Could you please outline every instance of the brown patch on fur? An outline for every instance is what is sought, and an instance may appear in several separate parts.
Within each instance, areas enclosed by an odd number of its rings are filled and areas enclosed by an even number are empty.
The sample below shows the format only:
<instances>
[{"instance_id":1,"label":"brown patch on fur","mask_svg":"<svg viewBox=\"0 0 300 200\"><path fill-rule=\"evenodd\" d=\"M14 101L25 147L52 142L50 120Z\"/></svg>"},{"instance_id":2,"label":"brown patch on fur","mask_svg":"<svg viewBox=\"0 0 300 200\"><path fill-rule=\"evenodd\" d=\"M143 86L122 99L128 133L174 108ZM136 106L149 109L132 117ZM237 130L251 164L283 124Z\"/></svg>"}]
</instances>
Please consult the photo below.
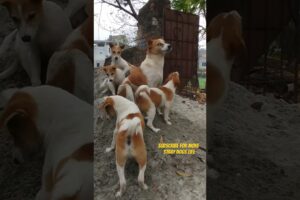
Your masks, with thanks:
<instances>
[{"instance_id":1,"label":"brown patch on fur","mask_svg":"<svg viewBox=\"0 0 300 200\"><path fill-rule=\"evenodd\" d=\"M147 54L149 54L162 55L163 57L163 51L162 53L161 48L165 43L165 41L161 38L157 38L159 39L150 39L148 42L148 47Z\"/></svg>"},{"instance_id":2,"label":"brown patch on fur","mask_svg":"<svg viewBox=\"0 0 300 200\"><path fill-rule=\"evenodd\" d=\"M246 49L244 39L243 41L242 32L242 27L241 18L239 14L235 11L232 11L227 13L222 13L213 18L208 26L207 31L207 40L208 42L212 39L219 37L221 33L222 35L222 43L226 53L226 58L231 59L240 53L241 50L245 50Z\"/></svg>"},{"instance_id":3,"label":"brown patch on fur","mask_svg":"<svg viewBox=\"0 0 300 200\"><path fill-rule=\"evenodd\" d=\"M225 88L225 81L222 76L220 72L215 66L208 63L207 68L207 100L208 104L212 104L217 102L224 94Z\"/></svg>"},{"instance_id":4,"label":"brown patch on fur","mask_svg":"<svg viewBox=\"0 0 300 200\"><path fill-rule=\"evenodd\" d=\"M128 134L125 129L125 131L124 131L117 133L116 142L116 162L117 162L119 166L124 166L126 162L127 156L124 151L125 149L125 143L127 139Z\"/></svg>"},{"instance_id":5,"label":"brown patch on fur","mask_svg":"<svg viewBox=\"0 0 300 200\"><path fill-rule=\"evenodd\" d=\"M107 97L105 101L98 107L99 109L104 111L110 116L114 116L116 113L114 107L114 103L112 98L111 97Z\"/></svg>"},{"instance_id":6,"label":"brown patch on fur","mask_svg":"<svg viewBox=\"0 0 300 200\"><path fill-rule=\"evenodd\" d=\"M166 87L162 86L163 87L158 88L163 91L166 96L167 101L172 101L174 95L171 89L170 89Z\"/></svg>"},{"instance_id":7,"label":"brown patch on fur","mask_svg":"<svg viewBox=\"0 0 300 200\"><path fill-rule=\"evenodd\" d=\"M121 84L118 89L118 91L117 95L121 96L126 98L127 95L126 88L125 84Z\"/></svg>"},{"instance_id":8,"label":"brown patch on fur","mask_svg":"<svg viewBox=\"0 0 300 200\"><path fill-rule=\"evenodd\" d=\"M115 45L111 43L109 43L109 47L110 45L112 55L121 55L122 52L125 46L123 45Z\"/></svg>"},{"instance_id":9,"label":"brown patch on fur","mask_svg":"<svg viewBox=\"0 0 300 200\"><path fill-rule=\"evenodd\" d=\"M101 68L106 74L110 75L114 75L116 72L116 66L114 65L106 65L108 66L104 66Z\"/></svg>"},{"instance_id":10,"label":"brown patch on fur","mask_svg":"<svg viewBox=\"0 0 300 200\"><path fill-rule=\"evenodd\" d=\"M145 125L144 118L142 114L140 113L132 113L128 115L127 114L126 119L132 119L136 117L140 118L142 128L144 129Z\"/></svg>"},{"instance_id":11,"label":"brown patch on fur","mask_svg":"<svg viewBox=\"0 0 300 200\"><path fill-rule=\"evenodd\" d=\"M46 84L61 88L73 94L75 85L75 67L73 62L71 58L68 58L65 62L61 63L61 66L57 68L59 68L59 69L56 73L52 78L53 79L48 80Z\"/></svg>"},{"instance_id":12,"label":"brown patch on fur","mask_svg":"<svg viewBox=\"0 0 300 200\"><path fill-rule=\"evenodd\" d=\"M175 87L178 88L180 86L180 82L179 73L177 72L173 72L169 74L165 81L165 84L170 81L172 80L173 82Z\"/></svg>"},{"instance_id":13,"label":"brown patch on fur","mask_svg":"<svg viewBox=\"0 0 300 200\"><path fill-rule=\"evenodd\" d=\"M141 134L134 134L130 136L132 137L131 138L133 149L133 155L136 160L138 163L140 168L144 166L147 162L147 154L145 145L143 137ZM122 131L117 134L116 143L116 160L118 164L119 165L123 167L125 164L128 156L125 151L125 144L127 140L128 134L126 131Z\"/></svg>"},{"instance_id":14,"label":"brown patch on fur","mask_svg":"<svg viewBox=\"0 0 300 200\"><path fill-rule=\"evenodd\" d=\"M30 94L23 92L16 92L10 99L6 105L0 119L0 127L7 126L9 132L13 137L16 146L20 148L24 154L29 154L38 151L39 147L42 143L42 138L41 138L35 122L38 112L38 108L36 103L34 99Z\"/></svg>"},{"instance_id":15,"label":"brown patch on fur","mask_svg":"<svg viewBox=\"0 0 300 200\"><path fill-rule=\"evenodd\" d=\"M69 162L72 159L77 161L80 162L93 162L94 146L94 144L92 143L87 143L81 146L70 155L60 160L56 167L55 172L54 172L51 170L46 174L45 179L45 184L46 190L47 192L51 192L53 189L56 183L64 177L64 175L60 176L59 175L59 174L68 161ZM72 198L76 196L77 195L75 195L71 198L71 197L66 198L66 199L70 198L72 199Z\"/></svg>"},{"instance_id":16,"label":"brown patch on fur","mask_svg":"<svg viewBox=\"0 0 300 200\"><path fill-rule=\"evenodd\" d=\"M132 137L132 142L134 147L135 147L133 151L134 157L139 165L140 169L141 168L147 163L147 154L145 145L143 137L141 134L133 134Z\"/></svg>"},{"instance_id":17,"label":"brown patch on fur","mask_svg":"<svg viewBox=\"0 0 300 200\"><path fill-rule=\"evenodd\" d=\"M143 74L142 70L138 67L132 67L130 71L130 75L127 78L129 79L130 83L134 85L135 86L147 85L148 83L147 84L147 79L145 75Z\"/></svg>"},{"instance_id":18,"label":"brown patch on fur","mask_svg":"<svg viewBox=\"0 0 300 200\"><path fill-rule=\"evenodd\" d=\"M162 99L161 95L154 91L155 90L150 90L150 95L149 95L152 101L155 105L157 107L159 107L162 101Z\"/></svg>"},{"instance_id":19,"label":"brown patch on fur","mask_svg":"<svg viewBox=\"0 0 300 200\"><path fill-rule=\"evenodd\" d=\"M80 191L77 192L77 193L69 197L64 197L58 199L60 200L80 200L80 196L79 195Z\"/></svg>"},{"instance_id":20,"label":"brown patch on fur","mask_svg":"<svg viewBox=\"0 0 300 200\"><path fill-rule=\"evenodd\" d=\"M149 99L147 99L142 96L137 96L135 100L136 102L136 103L141 111L141 112L145 113L148 112L148 111L150 107L150 102L147 100Z\"/></svg>"},{"instance_id":21,"label":"brown patch on fur","mask_svg":"<svg viewBox=\"0 0 300 200\"><path fill-rule=\"evenodd\" d=\"M83 145L73 153L71 157L76 160L79 161L92 161L94 160L93 156L94 148L94 144L92 143L88 143Z\"/></svg>"}]
</instances>

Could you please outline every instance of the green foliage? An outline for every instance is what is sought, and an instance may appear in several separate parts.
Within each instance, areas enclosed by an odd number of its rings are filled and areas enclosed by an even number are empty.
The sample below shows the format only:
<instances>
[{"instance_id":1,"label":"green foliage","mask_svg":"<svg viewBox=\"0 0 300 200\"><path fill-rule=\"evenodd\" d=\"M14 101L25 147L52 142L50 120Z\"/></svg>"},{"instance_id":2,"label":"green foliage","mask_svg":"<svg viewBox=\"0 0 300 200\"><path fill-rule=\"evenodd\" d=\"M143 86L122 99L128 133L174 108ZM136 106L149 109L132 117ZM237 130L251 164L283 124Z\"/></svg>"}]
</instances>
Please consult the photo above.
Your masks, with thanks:
<instances>
[{"instance_id":1,"label":"green foliage","mask_svg":"<svg viewBox=\"0 0 300 200\"><path fill-rule=\"evenodd\" d=\"M188 13L199 14L201 12L205 14L206 12L206 0L172 0L172 7L176 10Z\"/></svg>"}]
</instances>

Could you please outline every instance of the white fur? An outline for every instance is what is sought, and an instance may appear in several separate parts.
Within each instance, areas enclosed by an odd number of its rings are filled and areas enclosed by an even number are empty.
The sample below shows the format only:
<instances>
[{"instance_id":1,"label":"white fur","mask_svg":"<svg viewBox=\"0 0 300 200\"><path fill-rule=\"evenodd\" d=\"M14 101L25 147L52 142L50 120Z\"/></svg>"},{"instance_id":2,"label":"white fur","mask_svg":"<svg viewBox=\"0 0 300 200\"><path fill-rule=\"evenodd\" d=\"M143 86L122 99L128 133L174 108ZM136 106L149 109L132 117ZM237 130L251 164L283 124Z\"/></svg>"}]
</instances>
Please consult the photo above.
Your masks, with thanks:
<instances>
[{"instance_id":1,"label":"white fur","mask_svg":"<svg viewBox=\"0 0 300 200\"><path fill-rule=\"evenodd\" d=\"M118 60L117 58L117 61L115 58L116 56L112 56L112 58L111 65L115 65L115 66L123 71L125 72L123 73L127 73L130 69L130 67L127 61L122 58L121 56L117 56Z\"/></svg>"},{"instance_id":2,"label":"white fur","mask_svg":"<svg viewBox=\"0 0 300 200\"><path fill-rule=\"evenodd\" d=\"M79 98L91 104L93 103L94 94L93 93L93 81L91 77L93 73L93 63L88 57L88 56L81 51L77 49L73 49L71 50L65 50L59 51L53 54L53 55L49 61L47 72L47 78L46 83L51 80L56 76L58 70L63 67L65 62L71 62L74 67L75 72L74 83L75 81L73 94Z\"/></svg>"},{"instance_id":3,"label":"white fur","mask_svg":"<svg viewBox=\"0 0 300 200\"><path fill-rule=\"evenodd\" d=\"M140 66L143 72L143 73L147 78L149 87L157 87L161 85L163 80L163 73L164 61L164 57L163 57L160 55L147 54L145 59L141 64L141 66Z\"/></svg>"},{"instance_id":4,"label":"white fur","mask_svg":"<svg viewBox=\"0 0 300 200\"><path fill-rule=\"evenodd\" d=\"M208 118L211 119L212 115L214 114L216 109L222 104L227 95L228 88L228 84L230 80L230 74L233 62L233 59L229 60L226 59L226 53L223 47L222 42L222 34L220 34L220 36L211 40L207 43L207 56L207 62L209 63L218 69L225 81L225 88L224 95L214 104L209 104L209 109ZM212 121L211 120L207 120L210 121Z\"/></svg>"}]
</instances>

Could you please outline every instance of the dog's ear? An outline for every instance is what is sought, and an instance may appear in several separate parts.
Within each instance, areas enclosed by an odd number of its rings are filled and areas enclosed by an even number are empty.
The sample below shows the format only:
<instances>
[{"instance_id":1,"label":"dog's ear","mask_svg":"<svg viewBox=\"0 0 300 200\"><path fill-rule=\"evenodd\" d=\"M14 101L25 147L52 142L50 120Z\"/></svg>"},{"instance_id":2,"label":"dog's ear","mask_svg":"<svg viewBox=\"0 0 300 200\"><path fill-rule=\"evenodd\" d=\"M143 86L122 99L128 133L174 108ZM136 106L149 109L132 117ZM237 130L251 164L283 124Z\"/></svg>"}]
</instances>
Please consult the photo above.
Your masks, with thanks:
<instances>
[{"instance_id":1,"label":"dog's ear","mask_svg":"<svg viewBox=\"0 0 300 200\"><path fill-rule=\"evenodd\" d=\"M120 44L120 48L123 50L125 47L125 45L124 44Z\"/></svg>"},{"instance_id":2,"label":"dog's ear","mask_svg":"<svg viewBox=\"0 0 300 200\"><path fill-rule=\"evenodd\" d=\"M109 44L109 45L111 49L114 45L111 41Z\"/></svg>"},{"instance_id":3,"label":"dog's ear","mask_svg":"<svg viewBox=\"0 0 300 200\"><path fill-rule=\"evenodd\" d=\"M149 48L153 43L153 40L151 39L148 40L148 44Z\"/></svg>"},{"instance_id":4,"label":"dog's ear","mask_svg":"<svg viewBox=\"0 0 300 200\"><path fill-rule=\"evenodd\" d=\"M98 108L104 115L104 117L108 118L106 119L110 119L110 117L113 117L116 113L114 109L114 103L111 97L106 97L103 103L98 106Z\"/></svg>"},{"instance_id":5,"label":"dog's ear","mask_svg":"<svg viewBox=\"0 0 300 200\"><path fill-rule=\"evenodd\" d=\"M180 83L181 85L180 81L180 77L179 72L175 71L177 72L172 73L174 74L173 77L174 84L176 88L180 87Z\"/></svg>"},{"instance_id":6,"label":"dog's ear","mask_svg":"<svg viewBox=\"0 0 300 200\"><path fill-rule=\"evenodd\" d=\"M107 72L107 68L108 67L104 66L100 68L100 71L102 71L106 73Z\"/></svg>"},{"instance_id":7,"label":"dog's ear","mask_svg":"<svg viewBox=\"0 0 300 200\"><path fill-rule=\"evenodd\" d=\"M35 152L39 149L41 142L42 144L42 139L37 128L35 120L37 114L38 108L33 98L29 94L21 92L16 92L10 99L6 105L4 110L0 118L0 127L6 127L13 138L15 144L23 153L28 154Z\"/></svg>"}]
</instances>

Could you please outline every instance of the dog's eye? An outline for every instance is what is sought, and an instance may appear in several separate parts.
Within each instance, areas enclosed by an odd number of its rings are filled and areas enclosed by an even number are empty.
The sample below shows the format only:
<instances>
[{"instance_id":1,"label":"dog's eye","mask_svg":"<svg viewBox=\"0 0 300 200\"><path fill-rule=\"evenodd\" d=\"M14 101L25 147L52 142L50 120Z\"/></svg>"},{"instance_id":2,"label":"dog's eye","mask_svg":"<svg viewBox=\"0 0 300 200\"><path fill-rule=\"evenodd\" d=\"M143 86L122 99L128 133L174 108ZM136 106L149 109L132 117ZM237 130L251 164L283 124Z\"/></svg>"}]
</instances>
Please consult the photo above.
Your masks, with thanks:
<instances>
[{"instance_id":1,"label":"dog's eye","mask_svg":"<svg viewBox=\"0 0 300 200\"><path fill-rule=\"evenodd\" d=\"M115 52L117 51L113 51L113 54L117 53Z\"/></svg>"},{"instance_id":2,"label":"dog's eye","mask_svg":"<svg viewBox=\"0 0 300 200\"><path fill-rule=\"evenodd\" d=\"M118 51L117 54L120 54L122 52Z\"/></svg>"},{"instance_id":3,"label":"dog's eye","mask_svg":"<svg viewBox=\"0 0 300 200\"><path fill-rule=\"evenodd\" d=\"M30 15L29 13L28 20L31 20L35 18L36 14L37 13L31 13Z\"/></svg>"},{"instance_id":4,"label":"dog's eye","mask_svg":"<svg viewBox=\"0 0 300 200\"><path fill-rule=\"evenodd\" d=\"M114 75L114 73L111 73L111 75Z\"/></svg>"},{"instance_id":5,"label":"dog's eye","mask_svg":"<svg viewBox=\"0 0 300 200\"><path fill-rule=\"evenodd\" d=\"M163 44L162 43L158 43L157 46L163 46Z\"/></svg>"},{"instance_id":6,"label":"dog's eye","mask_svg":"<svg viewBox=\"0 0 300 200\"><path fill-rule=\"evenodd\" d=\"M110 76L108 75L110 74L106 73L107 76Z\"/></svg>"}]
</instances>

